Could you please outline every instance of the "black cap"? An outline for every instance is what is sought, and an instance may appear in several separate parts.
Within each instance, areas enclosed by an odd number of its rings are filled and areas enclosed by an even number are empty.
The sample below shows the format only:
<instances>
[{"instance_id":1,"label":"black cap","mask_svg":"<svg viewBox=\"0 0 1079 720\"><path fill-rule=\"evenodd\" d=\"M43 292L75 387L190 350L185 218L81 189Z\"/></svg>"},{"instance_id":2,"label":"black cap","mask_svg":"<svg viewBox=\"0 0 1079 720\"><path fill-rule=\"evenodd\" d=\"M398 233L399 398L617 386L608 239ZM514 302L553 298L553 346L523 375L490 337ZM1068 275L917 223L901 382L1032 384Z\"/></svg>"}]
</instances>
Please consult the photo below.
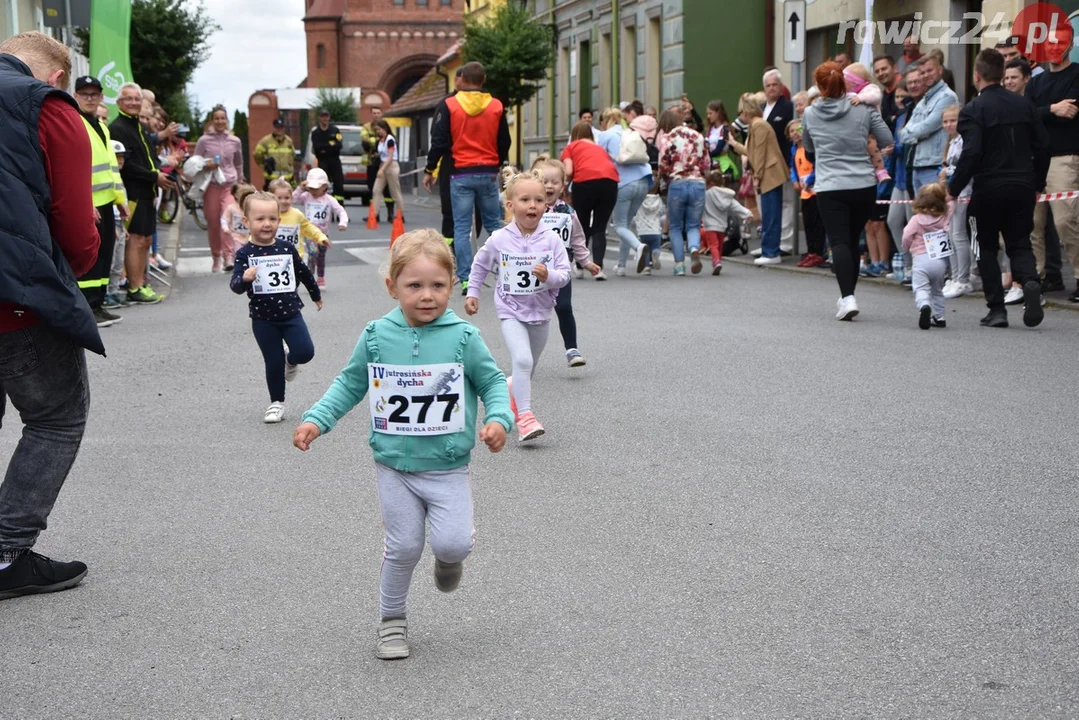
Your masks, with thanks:
<instances>
[{"instance_id":1,"label":"black cap","mask_svg":"<svg viewBox=\"0 0 1079 720\"><path fill-rule=\"evenodd\" d=\"M329 110L325 108L323 108L319 110L318 114L320 117L323 116L329 116L330 114Z\"/></svg>"},{"instance_id":2,"label":"black cap","mask_svg":"<svg viewBox=\"0 0 1079 720\"><path fill-rule=\"evenodd\" d=\"M77 92L86 87L93 87L99 90L103 90L101 83L93 76L89 75L78 77L75 82L75 91Z\"/></svg>"},{"instance_id":3,"label":"black cap","mask_svg":"<svg viewBox=\"0 0 1079 720\"><path fill-rule=\"evenodd\" d=\"M278 118L273 121L273 126L276 128L281 128L285 127L285 123L283 119L279 118Z\"/></svg>"}]
</instances>

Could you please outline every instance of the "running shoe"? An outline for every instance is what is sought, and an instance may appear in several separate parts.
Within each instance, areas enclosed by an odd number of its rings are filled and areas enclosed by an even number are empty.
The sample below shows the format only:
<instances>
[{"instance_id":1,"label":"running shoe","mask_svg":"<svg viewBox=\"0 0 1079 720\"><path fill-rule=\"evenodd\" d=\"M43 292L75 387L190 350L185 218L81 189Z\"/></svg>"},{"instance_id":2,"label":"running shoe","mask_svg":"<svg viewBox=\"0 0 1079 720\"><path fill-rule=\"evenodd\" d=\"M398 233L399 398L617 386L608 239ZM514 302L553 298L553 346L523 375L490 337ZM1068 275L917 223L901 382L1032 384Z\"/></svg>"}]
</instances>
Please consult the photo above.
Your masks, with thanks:
<instances>
[{"instance_id":1,"label":"running shoe","mask_svg":"<svg viewBox=\"0 0 1079 720\"><path fill-rule=\"evenodd\" d=\"M586 366L586 361L578 349L574 348L566 351L568 367L577 367Z\"/></svg>"},{"instance_id":2,"label":"running shoe","mask_svg":"<svg viewBox=\"0 0 1079 720\"><path fill-rule=\"evenodd\" d=\"M677 277L686 276L686 271L684 263L676 263L673 270L673 275Z\"/></svg>"},{"instance_id":3,"label":"running shoe","mask_svg":"<svg viewBox=\"0 0 1079 720\"><path fill-rule=\"evenodd\" d=\"M462 281L461 286L462 290L461 291L461 295L463 296L467 296L468 292L468 285L469 285L468 281Z\"/></svg>"},{"instance_id":4,"label":"running shoe","mask_svg":"<svg viewBox=\"0 0 1079 720\"><path fill-rule=\"evenodd\" d=\"M530 410L521 414L518 421L519 435L519 442L525 442L535 439L545 434L545 430Z\"/></svg>"},{"instance_id":5,"label":"running shoe","mask_svg":"<svg viewBox=\"0 0 1079 720\"><path fill-rule=\"evenodd\" d=\"M919 327L923 330L929 330L931 326L931 307L928 305L922 305L919 310Z\"/></svg>"},{"instance_id":6,"label":"running shoe","mask_svg":"<svg viewBox=\"0 0 1079 720\"><path fill-rule=\"evenodd\" d=\"M159 269L167 271L173 267L173 264L169 262L159 253L154 255L154 259L156 264ZM230 269L230 267L226 267L226 270Z\"/></svg>"},{"instance_id":7,"label":"running shoe","mask_svg":"<svg viewBox=\"0 0 1079 720\"><path fill-rule=\"evenodd\" d=\"M408 657L410 651L407 639L407 620L403 618L393 618L380 621L378 626L376 646L376 658L385 660L403 659Z\"/></svg>"},{"instance_id":8,"label":"running shoe","mask_svg":"<svg viewBox=\"0 0 1079 720\"><path fill-rule=\"evenodd\" d=\"M297 364L291 364L286 361L284 376L287 383L294 381L299 371L301 366Z\"/></svg>"},{"instance_id":9,"label":"running shoe","mask_svg":"<svg viewBox=\"0 0 1079 720\"><path fill-rule=\"evenodd\" d=\"M137 304L153 304L160 303L165 297L155 293L148 283L133 292L129 290L127 294L127 299L130 303Z\"/></svg>"},{"instance_id":10,"label":"running shoe","mask_svg":"<svg viewBox=\"0 0 1079 720\"><path fill-rule=\"evenodd\" d=\"M951 289L944 292L944 297L948 299L954 299L973 292L973 286L969 283L953 282Z\"/></svg>"},{"instance_id":11,"label":"running shoe","mask_svg":"<svg viewBox=\"0 0 1079 720\"><path fill-rule=\"evenodd\" d=\"M609 279L602 270L593 277L597 281L606 281Z\"/></svg>"},{"instance_id":12,"label":"running shoe","mask_svg":"<svg viewBox=\"0 0 1079 720\"><path fill-rule=\"evenodd\" d=\"M639 274L643 273L648 264L650 253L649 247L643 243L636 249L637 273Z\"/></svg>"},{"instance_id":13,"label":"running shoe","mask_svg":"<svg viewBox=\"0 0 1079 720\"><path fill-rule=\"evenodd\" d=\"M264 423L271 424L283 422L284 409L283 402L274 401L270 404L266 410L264 416Z\"/></svg>"},{"instance_id":14,"label":"running shoe","mask_svg":"<svg viewBox=\"0 0 1079 720\"><path fill-rule=\"evenodd\" d=\"M699 274L702 269L702 263L700 257L700 251L697 249L692 249L690 253L691 261L691 265L690 270L692 274Z\"/></svg>"},{"instance_id":15,"label":"running shoe","mask_svg":"<svg viewBox=\"0 0 1079 720\"><path fill-rule=\"evenodd\" d=\"M5 569L0 570L0 600L33 594L49 593L69 589L79 584L87 574L87 566L81 562L59 562L29 550L20 553Z\"/></svg>"},{"instance_id":16,"label":"running shoe","mask_svg":"<svg viewBox=\"0 0 1079 720\"><path fill-rule=\"evenodd\" d=\"M620 266L615 266L615 275L619 277L623 277L626 275L626 271L624 267Z\"/></svg>"},{"instance_id":17,"label":"running shoe","mask_svg":"<svg viewBox=\"0 0 1079 720\"><path fill-rule=\"evenodd\" d=\"M759 266L778 265L782 263L782 259L780 256L770 257L762 256L754 259L754 264Z\"/></svg>"},{"instance_id":18,"label":"running shoe","mask_svg":"<svg viewBox=\"0 0 1079 720\"><path fill-rule=\"evenodd\" d=\"M101 307L93 309L94 319L98 328L104 328L109 327L115 324L119 321L119 317L108 313L102 308Z\"/></svg>"},{"instance_id":19,"label":"running shoe","mask_svg":"<svg viewBox=\"0 0 1079 720\"><path fill-rule=\"evenodd\" d=\"M851 321L854 317L858 315L859 311L854 295L850 295L842 298L837 301L837 313L836 318L841 321Z\"/></svg>"},{"instance_id":20,"label":"running shoe","mask_svg":"<svg viewBox=\"0 0 1079 720\"><path fill-rule=\"evenodd\" d=\"M131 304L126 298L124 293L117 292L113 293L108 293L102 305L105 309L113 309L125 307L129 307Z\"/></svg>"}]
</instances>

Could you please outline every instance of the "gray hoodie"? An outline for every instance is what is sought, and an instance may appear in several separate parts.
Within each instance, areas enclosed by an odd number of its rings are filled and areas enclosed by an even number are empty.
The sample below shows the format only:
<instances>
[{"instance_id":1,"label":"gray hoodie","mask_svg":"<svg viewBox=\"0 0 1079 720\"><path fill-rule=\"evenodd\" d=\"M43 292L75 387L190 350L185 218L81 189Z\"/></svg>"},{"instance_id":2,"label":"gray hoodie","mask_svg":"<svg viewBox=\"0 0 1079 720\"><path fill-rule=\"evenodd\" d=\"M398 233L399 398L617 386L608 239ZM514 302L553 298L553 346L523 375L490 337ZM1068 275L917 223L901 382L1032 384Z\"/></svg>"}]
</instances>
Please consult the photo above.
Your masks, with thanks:
<instances>
[{"instance_id":1,"label":"gray hoodie","mask_svg":"<svg viewBox=\"0 0 1079 720\"><path fill-rule=\"evenodd\" d=\"M820 192L860 189L877 185L877 178L867 150L868 136L872 133L881 149L894 144L893 136L878 111L866 105L852 106L847 97L836 99L823 97L806 109L803 116L803 143L807 153L815 153L814 161L816 178L814 190Z\"/></svg>"}]
</instances>

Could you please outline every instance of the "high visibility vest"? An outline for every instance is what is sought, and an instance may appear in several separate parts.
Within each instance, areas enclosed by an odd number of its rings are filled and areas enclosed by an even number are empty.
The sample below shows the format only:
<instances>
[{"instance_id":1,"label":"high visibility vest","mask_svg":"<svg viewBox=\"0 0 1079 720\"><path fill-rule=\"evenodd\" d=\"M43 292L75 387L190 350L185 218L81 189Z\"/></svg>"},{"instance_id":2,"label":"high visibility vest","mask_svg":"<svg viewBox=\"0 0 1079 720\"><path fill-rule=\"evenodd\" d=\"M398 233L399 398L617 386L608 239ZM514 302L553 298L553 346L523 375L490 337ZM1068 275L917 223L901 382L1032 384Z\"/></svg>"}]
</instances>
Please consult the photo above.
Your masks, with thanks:
<instances>
[{"instance_id":1,"label":"high visibility vest","mask_svg":"<svg viewBox=\"0 0 1079 720\"><path fill-rule=\"evenodd\" d=\"M106 205L126 203L126 195L120 174L118 161L111 145L111 138L107 125L100 124L105 136L105 142L85 118L83 119L90 141L92 153L91 181L92 199L94 207L100 207Z\"/></svg>"}]
</instances>

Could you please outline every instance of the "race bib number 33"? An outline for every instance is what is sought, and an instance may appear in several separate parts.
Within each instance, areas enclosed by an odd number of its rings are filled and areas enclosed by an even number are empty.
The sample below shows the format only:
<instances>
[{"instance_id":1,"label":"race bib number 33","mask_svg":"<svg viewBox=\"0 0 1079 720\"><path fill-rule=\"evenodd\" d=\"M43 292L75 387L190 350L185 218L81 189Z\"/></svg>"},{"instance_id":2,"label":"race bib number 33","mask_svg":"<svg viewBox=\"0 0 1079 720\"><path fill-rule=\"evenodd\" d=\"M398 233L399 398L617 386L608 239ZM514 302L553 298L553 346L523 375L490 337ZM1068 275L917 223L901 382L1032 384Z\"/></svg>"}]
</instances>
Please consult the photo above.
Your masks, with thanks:
<instances>
[{"instance_id":1,"label":"race bib number 33","mask_svg":"<svg viewBox=\"0 0 1079 720\"><path fill-rule=\"evenodd\" d=\"M249 266L258 268L256 277L252 283L252 289L255 294L272 294L292 292L296 291L296 282L293 264L293 255L279 255L257 256L248 258Z\"/></svg>"},{"instance_id":2,"label":"race bib number 33","mask_svg":"<svg viewBox=\"0 0 1079 720\"><path fill-rule=\"evenodd\" d=\"M369 363L369 396L373 430L378 433L398 435L443 435L461 432L465 425L465 385L463 364L449 363L418 366L409 366Z\"/></svg>"},{"instance_id":3,"label":"race bib number 33","mask_svg":"<svg viewBox=\"0 0 1079 720\"><path fill-rule=\"evenodd\" d=\"M502 293L510 295L529 295L538 293L547 289L546 285L533 274L533 268L538 264L549 264L551 260L550 254L524 254L500 253L499 264L499 281Z\"/></svg>"}]
</instances>

